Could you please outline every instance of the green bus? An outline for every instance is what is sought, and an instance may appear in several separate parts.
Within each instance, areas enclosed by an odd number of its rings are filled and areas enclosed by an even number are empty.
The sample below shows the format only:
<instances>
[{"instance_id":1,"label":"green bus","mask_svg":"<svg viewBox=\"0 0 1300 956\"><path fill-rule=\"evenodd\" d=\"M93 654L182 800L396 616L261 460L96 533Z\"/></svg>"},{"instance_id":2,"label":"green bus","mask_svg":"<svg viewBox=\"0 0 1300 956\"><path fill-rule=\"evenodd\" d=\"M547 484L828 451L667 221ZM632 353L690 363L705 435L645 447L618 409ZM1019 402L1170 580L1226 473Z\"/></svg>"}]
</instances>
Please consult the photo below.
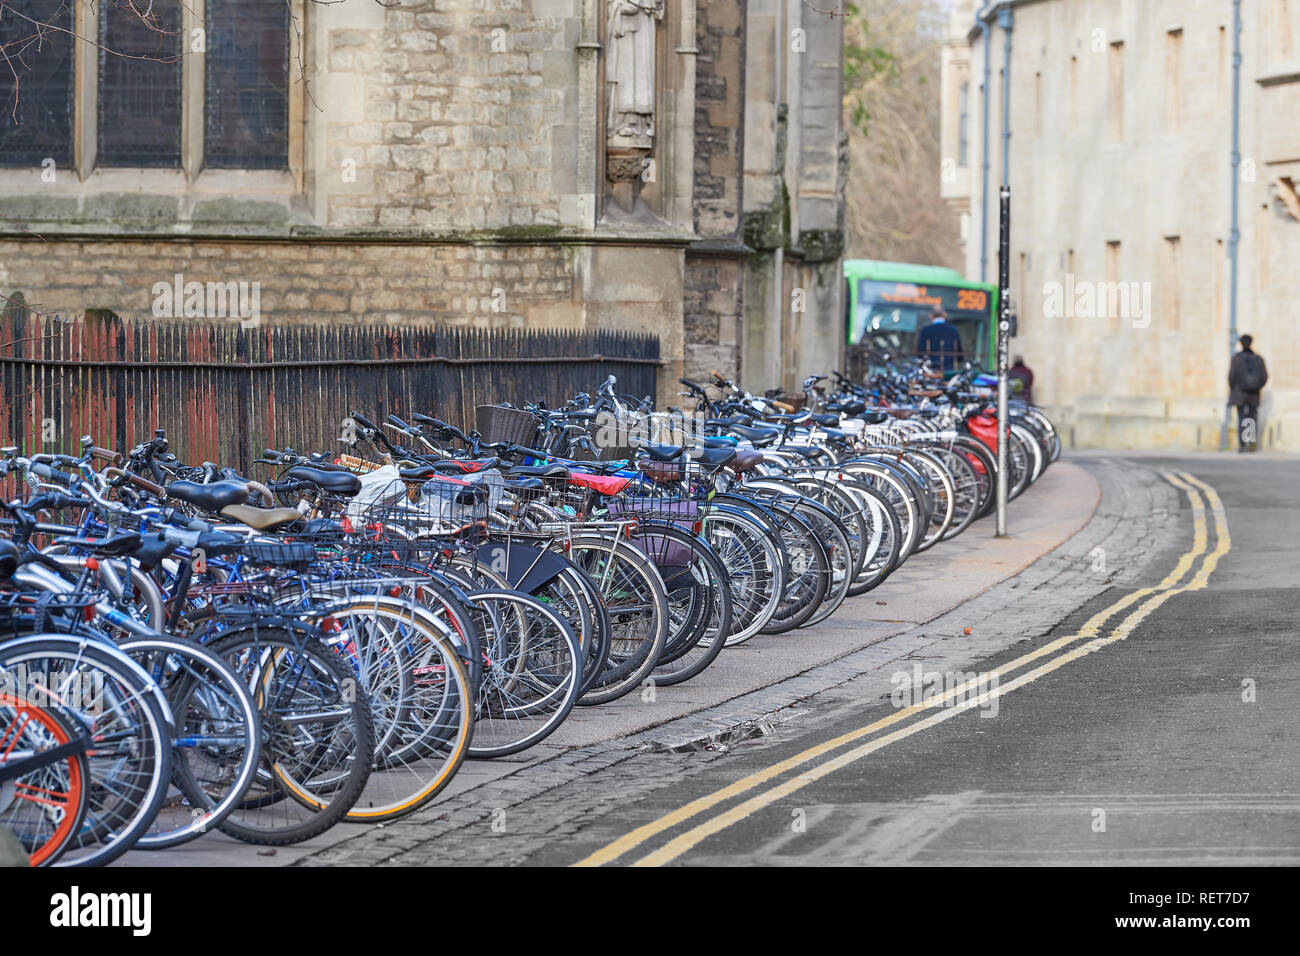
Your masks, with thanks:
<instances>
[{"instance_id":1,"label":"green bus","mask_svg":"<svg viewBox=\"0 0 1300 956\"><path fill-rule=\"evenodd\" d=\"M966 358L987 368L993 364L996 346L997 285L969 280L953 269L925 265L856 259L844 261L847 348L846 371L854 381L862 381L874 365L873 355L880 353L903 357L915 355L917 334L928 322L933 307L940 306L960 335Z\"/></svg>"}]
</instances>

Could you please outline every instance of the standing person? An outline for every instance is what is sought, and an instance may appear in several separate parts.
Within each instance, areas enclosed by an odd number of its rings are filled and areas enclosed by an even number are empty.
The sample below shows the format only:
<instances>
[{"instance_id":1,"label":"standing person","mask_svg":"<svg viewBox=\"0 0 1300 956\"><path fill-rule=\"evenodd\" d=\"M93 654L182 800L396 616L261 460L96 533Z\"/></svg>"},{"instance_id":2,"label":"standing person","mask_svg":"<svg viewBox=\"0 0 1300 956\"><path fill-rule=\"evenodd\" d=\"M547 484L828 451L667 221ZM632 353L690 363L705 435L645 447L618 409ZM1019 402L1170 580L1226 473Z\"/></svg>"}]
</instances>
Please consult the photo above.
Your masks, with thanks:
<instances>
[{"instance_id":1,"label":"standing person","mask_svg":"<svg viewBox=\"0 0 1300 956\"><path fill-rule=\"evenodd\" d=\"M941 307L936 307L932 310L930 324L922 329L918 336L916 349L919 356L927 359L946 376L953 374L964 357L964 353L959 332L947 322L947 316Z\"/></svg>"},{"instance_id":2,"label":"standing person","mask_svg":"<svg viewBox=\"0 0 1300 956\"><path fill-rule=\"evenodd\" d=\"M1252 350L1253 337L1244 333L1239 340L1242 349L1232 358L1228 379L1230 388L1229 405L1236 405L1238 416L1239 452L1257 451L1258 411L1261 400L1260 392L1269 379L1264 359Z\"/></svg>"},{"instance_id":3,"label":"standing person","mask_svg":"<svg viewBox=\"0 0 1300 956\"><path fill-rule=\"evenodd\" d=\"M1014 359L1014 364L1008 371L1008 377L1019 380L1023 385L1016 396L1027 403L1032 404L1032 389L1034 378L1032 370L1025 364L1022 356L1017 355Z\"/></svg>"}]
</instances>

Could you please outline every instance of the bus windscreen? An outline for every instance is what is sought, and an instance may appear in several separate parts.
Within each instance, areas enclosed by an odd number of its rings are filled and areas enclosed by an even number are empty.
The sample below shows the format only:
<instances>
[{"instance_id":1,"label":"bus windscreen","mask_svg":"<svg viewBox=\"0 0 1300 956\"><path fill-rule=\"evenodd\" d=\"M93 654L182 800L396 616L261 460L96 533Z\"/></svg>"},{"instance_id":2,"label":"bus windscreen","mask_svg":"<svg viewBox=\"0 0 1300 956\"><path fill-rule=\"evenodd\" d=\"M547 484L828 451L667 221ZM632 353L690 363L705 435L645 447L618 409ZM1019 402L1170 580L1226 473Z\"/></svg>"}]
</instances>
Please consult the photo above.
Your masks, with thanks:
<instances>
[{"instance_id":1,"label":"bus windscreen","mask_svg":"<svg viewBox=\"0 0 1300 956\"><path fill-rule=\"evenodd\" d=\"M941 307L951 323L959 330L968 356L979 360L984 352L982 340L989 320L991 304L988 292L984 290L935 285L921 285L902 282L869 280L858 280L856 309L852 316L849 346L867 346L900 354L909 354L913 351L917 332L928 323L932 310Z\"/></svg>"}]
</instances>

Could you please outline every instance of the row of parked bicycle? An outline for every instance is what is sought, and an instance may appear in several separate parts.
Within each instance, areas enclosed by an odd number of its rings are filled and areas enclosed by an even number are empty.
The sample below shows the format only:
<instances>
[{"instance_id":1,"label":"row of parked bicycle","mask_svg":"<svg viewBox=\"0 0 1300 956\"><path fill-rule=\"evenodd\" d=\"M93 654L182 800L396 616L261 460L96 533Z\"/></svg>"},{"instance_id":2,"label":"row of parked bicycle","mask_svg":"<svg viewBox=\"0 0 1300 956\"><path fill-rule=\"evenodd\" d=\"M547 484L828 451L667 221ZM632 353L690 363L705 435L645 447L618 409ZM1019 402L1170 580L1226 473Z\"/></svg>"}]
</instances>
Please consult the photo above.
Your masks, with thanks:
<instances>
[{"instance_id":1,"label":"row of parked bicycle","mask_svg":"<svg viewBox=\"0 0 1300 956\"><path fill-rule=\"evenodd\" d=\"M0 548L0 828L15 833L34 865L105 864L128 850L173 847L215 829L251 844L285 845L311 838L340 821L388 821L424 806L447 786L464 759L517 754L551 735L576 706L605 705L651 683L661 687L696 678L730 645L815 625L857 594L876 588L910 557L962 532L993 507L997 433L985 381L970 368L945 383L918 365L861 384L811 377L795 402L747 393L716 372L708 385L681 380L697 409L661 411L617 393L614 379L558 408L492 406L482 431L467 431L425 415L351 416L352 444L341 455L268 449L258 461L269 473L256 481L210 462L188 466L171 453L164 431L122 454L83 438L79 455L3 452L0 474L22 480L6 504ZM1022 492L1061 452L1053 426L1037 409L1017 404L1007 429L1011 495Z\"/></svg>"}]
</instances>

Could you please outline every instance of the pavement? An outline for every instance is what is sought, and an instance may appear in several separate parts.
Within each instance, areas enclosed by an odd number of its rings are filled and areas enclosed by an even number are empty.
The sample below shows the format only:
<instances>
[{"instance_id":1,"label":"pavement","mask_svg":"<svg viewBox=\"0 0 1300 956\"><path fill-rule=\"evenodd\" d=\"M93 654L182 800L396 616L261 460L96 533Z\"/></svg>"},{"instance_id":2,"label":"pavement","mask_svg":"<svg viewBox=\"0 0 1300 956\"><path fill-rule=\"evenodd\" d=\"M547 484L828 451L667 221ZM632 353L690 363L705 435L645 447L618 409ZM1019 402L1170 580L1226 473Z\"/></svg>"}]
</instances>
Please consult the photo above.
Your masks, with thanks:
<instances>
[{"instance_id":1,"label":"pavement","mask_svg":"<svg viewBox=\"0 0 1300 956\"><path fill-rule=\"evenodd\" d=\"M846 679L861 667L907 654L926 625L954 615L952 639L972 648L982 646L978 629L962 633L976 618L958 624L964 604L1017 575L1077 535L1094 517L1102 492L1096 475L1077 464L1063 460L1047 470L1040 481L1011 503L1009 537L994 538L992 518L979 521L960 536L913 558L875 590L847 600L835 615L816 626L781 635L760 635L723 653L707 671L683 685L655 688L653 694L634 693L605 706L577 708L549 739L524 754L496 760L466 761L443 795L411 817L380 827L342 823L316 839L272 850L248 846L217 832L165 853L130 852L117 866L269 865L367 862L356 854L367 844L382 844L411 825L440 827L447 814L463 807L501 811L507 795L524 796L547 783L590 772L641 752L724 752L730 742L766 733L796 712L792 705Z\"/></svg>"}]
</instances>

